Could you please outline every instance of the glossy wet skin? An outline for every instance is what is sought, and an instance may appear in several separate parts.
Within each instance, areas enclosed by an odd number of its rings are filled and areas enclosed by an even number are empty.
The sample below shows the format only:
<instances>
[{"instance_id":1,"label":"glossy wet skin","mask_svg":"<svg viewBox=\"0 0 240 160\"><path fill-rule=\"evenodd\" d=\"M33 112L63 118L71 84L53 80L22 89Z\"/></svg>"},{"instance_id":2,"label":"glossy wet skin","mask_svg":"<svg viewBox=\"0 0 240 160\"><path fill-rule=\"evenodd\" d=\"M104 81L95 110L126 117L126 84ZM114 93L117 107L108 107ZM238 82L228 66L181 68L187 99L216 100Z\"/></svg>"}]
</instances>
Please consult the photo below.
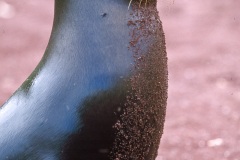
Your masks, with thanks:
<instances>
[{"instance_id":1,"label":"glossy wet skin","mask_svg":"<svg viewBox=\"0 0 240 160\"><path fill-rule=\"evenodd\" d=\"M131 16L128 10L128 1L110 0L96 1L58 0L55 5L55 16L52 34L47 48L43 58L38 66L31 76L24 83L7 102L0 111L0 128L1 132L0 137L0 159L75 159L107 159L113 145L116 130L112 127L117 121L124 110L124 106L129 85L128 79L133 75L134 61L132 50L129 49L129 42L133 39L129 35L130 30L127 24ZM146 42L143 45L149 46Z\"/></svg>"}]
</instances>

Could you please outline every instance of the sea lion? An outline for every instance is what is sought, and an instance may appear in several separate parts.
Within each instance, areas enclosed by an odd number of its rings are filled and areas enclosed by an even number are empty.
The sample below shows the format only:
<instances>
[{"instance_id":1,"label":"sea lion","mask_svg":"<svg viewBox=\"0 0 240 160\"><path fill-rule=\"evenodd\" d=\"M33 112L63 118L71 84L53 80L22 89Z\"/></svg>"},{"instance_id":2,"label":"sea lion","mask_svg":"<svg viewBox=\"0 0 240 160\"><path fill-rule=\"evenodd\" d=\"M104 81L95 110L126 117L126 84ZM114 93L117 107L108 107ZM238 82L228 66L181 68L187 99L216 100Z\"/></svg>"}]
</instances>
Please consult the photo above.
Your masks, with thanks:
<instances>
[{"instance_id":1,"label":"sea lion","mask_svg":"<svg viewBox=\"0 0 240 160\"><path fill-rule=\"evenodd\" d=\"M42 60L30 76L0 109L0 160L27 160L71 160L75 159L82 160L104 160L108 159L123 160L127 159L146 160L151 160L156 158L159 143L163 130L167 97L167 60L164 35L156 7L156 0L148 0L145 5L139 5L140 1L132 1L130 6L128 0L93 0L89 1L75 0L55 0L55 12L53 28L49 42Z\"/></svg>"}]
</instances>

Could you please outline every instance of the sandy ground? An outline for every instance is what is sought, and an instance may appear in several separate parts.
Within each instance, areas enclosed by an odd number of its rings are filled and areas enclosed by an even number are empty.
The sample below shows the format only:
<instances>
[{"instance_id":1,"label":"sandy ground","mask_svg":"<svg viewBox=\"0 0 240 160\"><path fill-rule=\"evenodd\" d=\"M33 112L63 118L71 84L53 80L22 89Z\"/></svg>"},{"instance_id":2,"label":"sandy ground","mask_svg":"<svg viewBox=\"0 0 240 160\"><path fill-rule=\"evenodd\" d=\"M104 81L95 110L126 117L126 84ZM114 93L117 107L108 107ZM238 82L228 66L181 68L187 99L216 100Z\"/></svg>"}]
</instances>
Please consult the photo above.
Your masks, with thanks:
<instances>
[{"instance_id":1,"label":"sandy ground","mask_svg":"<svg viewBox=\"0 0 240 160\"><path fill-rule=\"evenodd\" d=\"M167 114L164 134L161 143L157 160L240 160L240 76L239 72L240 64L240 1L234 0L196 0L192 1L186 0L159 0L158 6L159 12L164 28L166 34L167 48L169 59L169 94ZM43 54L48 41L52 25L53 11L53 1L45 0L38 1L34 0L23 0L19 1L13 0L0 0L0 104L3 104L6 99L18 88L36 66Z\"/></svg>"}]
</instances>

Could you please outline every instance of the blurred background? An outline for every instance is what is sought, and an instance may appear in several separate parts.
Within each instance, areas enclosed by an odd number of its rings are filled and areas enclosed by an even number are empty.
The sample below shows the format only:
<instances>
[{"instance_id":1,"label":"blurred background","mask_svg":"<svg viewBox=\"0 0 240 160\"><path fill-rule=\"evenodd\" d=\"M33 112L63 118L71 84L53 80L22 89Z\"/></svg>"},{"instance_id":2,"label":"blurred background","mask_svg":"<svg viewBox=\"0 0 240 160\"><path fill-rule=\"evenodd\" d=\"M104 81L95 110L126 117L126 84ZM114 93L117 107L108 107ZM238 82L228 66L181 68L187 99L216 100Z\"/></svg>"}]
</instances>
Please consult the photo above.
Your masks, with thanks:
<instances>
[{"instance_id":1,"label":"blurred background","mask_svg":"<svg viewBox=\"0 0 240 160\"><path fill-rule=\"evenodd\" d=\"M234 0L196 0L192 1L186 0L158 0L158 8L165 32L169 62L169 95L166 122L164 134L162 138L157 160L240 160L240 52L240 1ZM53 0L23 0L19 1L13 0L0 0L0 106L4 103L13 92L17 89L33 70L41 58L47 45L51 30L53 18Z\"/></svg>"}]
</instances>

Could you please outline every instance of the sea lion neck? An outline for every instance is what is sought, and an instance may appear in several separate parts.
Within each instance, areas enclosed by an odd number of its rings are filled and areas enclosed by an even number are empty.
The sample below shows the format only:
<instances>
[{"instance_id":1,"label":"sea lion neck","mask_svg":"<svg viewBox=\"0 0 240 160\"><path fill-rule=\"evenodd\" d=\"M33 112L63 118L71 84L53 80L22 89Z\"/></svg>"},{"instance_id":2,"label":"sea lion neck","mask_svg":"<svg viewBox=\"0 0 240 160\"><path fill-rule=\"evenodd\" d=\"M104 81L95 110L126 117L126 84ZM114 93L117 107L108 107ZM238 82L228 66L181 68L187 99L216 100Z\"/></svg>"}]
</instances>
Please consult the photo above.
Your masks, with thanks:
<instances>
[{"instance_id":1,"label":"sea lion neck","mask_svg":"<svg viewBox=\"0 0 240 160\"><path fill-rule=\"evenodd\" d=\"M109 1L111 0L94 1L66 0L55 0L55 11L53 27L51 37L47 49L45 53L45 57L49 55L66 55L73 56L80 59L81 55L106 55L110 54L111 50L118 53L115 54L117 55L121 53L117 51L122 49L123 47L126 48L126 53L128 52L127 47L130 40L129 34L129 30L127 25L127 21L130 13L128 9L128 0L117 0ZM120 43L113 43L117 41Z\"/></svg>"},{"instance_id":2,"label":"sea lion neck","mask_svg":"<svg viewBox=\"0 0 240 160\"><path fill-rule=\"evenodd\" d=\"M13 159L23 160L30 159L52 159L56 160L83 159L96 159L100 160L115 159L128 160L126 159L152 160L156 158L160 138L163 132L163 127L167 98L167 61L164 35L154 0L148 0L146 6L139 6L139 1L144 4L144 0L133 0L129 9L129 0L91 0L87 1L79 0L56 0L54 23L50 40L43 58L38 66L24 83L4 105L0 111L0 160Z\"/></svg>"},{"instance_id":3,"label":"sea lion neck","mask_svg":"<svg viewBox=\"0 0 240 160\"><path fill-rule=\"evenodd\" d=\"M73 88L81 90L85 85L90 87L89 79L94 80L99 78L97 77L110 77L101 87L107 87L107 82L112 80L113 78L126 76L130 74L129 69L132 68L133 60L132 52L128 48L130 40L128 22L130 15L128 8L128 0L102 0L101 2L89 1L88 2L77 0L55 0L55 9L54 22L50 39L42 60L29 78L25 81L20 90L27 92L34 86L40 89L53 87L48 85L43 88L42 83L36 83L46 79L50 82L46 84L54 84L58 90L60 89L69 91ZM73 86L67 85L69 83L73 84ZM76 88L75 84L79 84ZM89 92L92 89L88 89Z\"/></svg>"}]
</instances>

